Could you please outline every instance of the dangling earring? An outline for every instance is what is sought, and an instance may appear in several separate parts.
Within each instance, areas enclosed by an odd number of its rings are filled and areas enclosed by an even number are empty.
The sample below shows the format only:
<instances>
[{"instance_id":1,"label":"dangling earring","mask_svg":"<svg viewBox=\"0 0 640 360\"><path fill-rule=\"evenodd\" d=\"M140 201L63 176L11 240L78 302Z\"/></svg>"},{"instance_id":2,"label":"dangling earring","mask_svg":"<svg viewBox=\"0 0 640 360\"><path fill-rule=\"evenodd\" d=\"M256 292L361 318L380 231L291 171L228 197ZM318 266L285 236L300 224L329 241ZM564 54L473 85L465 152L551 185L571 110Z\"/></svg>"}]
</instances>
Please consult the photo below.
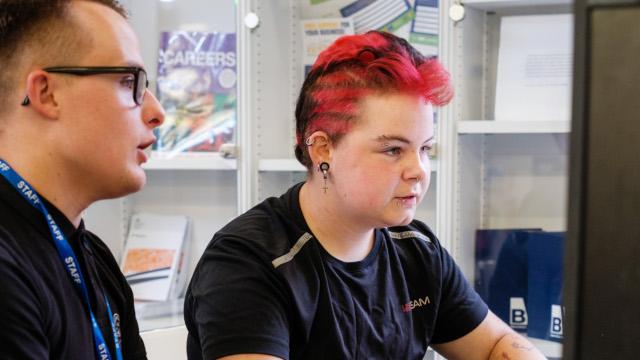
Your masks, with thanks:
<instances>
[{"instance_id":1,"label":"dangling earring","mask_svg":"<svg viewBox=\"0 0 640 360\"><path fill-rule=\"evenodd\" d=\"M328 188L327 185L328 171L330 167L329 163L325 162L321 162L318 167L319 171L322 172L324 181L324 185L323 189L325 194L326 194Z\"/></svg>"}]
</instances>

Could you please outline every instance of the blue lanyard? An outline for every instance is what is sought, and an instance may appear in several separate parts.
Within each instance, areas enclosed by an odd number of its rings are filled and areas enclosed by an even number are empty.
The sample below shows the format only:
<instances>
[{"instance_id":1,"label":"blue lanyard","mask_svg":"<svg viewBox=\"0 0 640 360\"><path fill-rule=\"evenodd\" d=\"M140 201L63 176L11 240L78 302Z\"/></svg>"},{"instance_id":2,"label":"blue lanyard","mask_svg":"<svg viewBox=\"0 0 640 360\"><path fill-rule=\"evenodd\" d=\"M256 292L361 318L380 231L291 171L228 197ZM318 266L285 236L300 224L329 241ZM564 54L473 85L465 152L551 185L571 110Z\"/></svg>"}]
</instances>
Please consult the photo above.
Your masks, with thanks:
<instances>
[{"instance_id":1,"label":"blue lanyard","mask_svg":"<svg viewBox=\"0 0 640 360\"><path fill-rule=\"evenodd\" d=\"M27 201L44 215L54 242L61 260L67 270L76 289L87 306L89 311L93 330L93 337L98 359L103 360L111 360L112 358L101 331L98 325L90 305L88 293L77 259L73 251L66 238L40 199L36 191L18 174L4 161L0 158L0 172ZM117 360L122 360L122 355L120 345L109 302L105 293L105 300L113 334Z\"/></svg>"}]
</instances>

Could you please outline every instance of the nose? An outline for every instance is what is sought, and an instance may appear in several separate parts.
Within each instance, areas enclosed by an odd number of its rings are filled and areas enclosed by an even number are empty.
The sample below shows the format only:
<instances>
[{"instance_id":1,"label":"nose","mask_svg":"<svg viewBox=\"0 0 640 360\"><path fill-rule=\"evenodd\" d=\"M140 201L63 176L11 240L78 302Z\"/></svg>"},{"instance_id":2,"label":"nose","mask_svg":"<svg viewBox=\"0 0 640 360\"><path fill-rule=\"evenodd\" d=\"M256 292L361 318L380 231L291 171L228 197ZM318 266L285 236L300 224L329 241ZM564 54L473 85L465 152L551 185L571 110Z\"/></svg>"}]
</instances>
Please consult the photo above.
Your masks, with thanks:
<instances>
[{"instance_id":1,"label":"nose","mask_svg":"<svg viewBox=\"0 0 640 360\"><path fill-rule=\"evenodd\" d=\"M145 123L149 124L150 127L153 128L160 126L164 122L165 118L165 112L158 100L153 94L152 92L147 89L143 102L142 109L142 118Z\"/></svg>"},{"instance_id":2,"label":"nose","mask_svg":"<svg viewBox=\"0 0 640 360\"><path fill-rule=\"evenodd\" d=\"M412 155L407 157L406 165L404 169L403 176L405 180L412 181L420 182L421 180L426 179L429 174L430 170L430 161L428 156L422 152L418 151Z\"/></svg>"}]
</instances>

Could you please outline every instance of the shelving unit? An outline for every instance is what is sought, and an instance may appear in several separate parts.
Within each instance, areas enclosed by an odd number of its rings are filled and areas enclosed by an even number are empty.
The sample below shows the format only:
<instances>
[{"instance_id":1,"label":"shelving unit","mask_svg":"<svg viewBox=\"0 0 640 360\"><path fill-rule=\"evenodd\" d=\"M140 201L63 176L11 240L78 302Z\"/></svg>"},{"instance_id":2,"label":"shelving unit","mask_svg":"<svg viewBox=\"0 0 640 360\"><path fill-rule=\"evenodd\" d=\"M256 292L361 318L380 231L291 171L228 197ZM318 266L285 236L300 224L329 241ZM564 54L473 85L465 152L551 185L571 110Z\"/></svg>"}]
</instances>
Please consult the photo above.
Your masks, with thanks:
<instances>
[{"instance_id":1,"label":"shelving unit","mask_svg":"<svg viewBox=\"0 0 640 360\"><path fill-rule=\"evenodd\" d=\"M494 120L493 108L495 101L496 79L500 21L502 16L528 14L566 13L571 11L570 2L565 0L522 1L480 0L468 0L461 3L467 8L465 20L450 26L449 39L451 50L445 66L451 70L458 96L454 99L452 115L444 121L456 124L453 137L457 140L448 144L456 155L452 177L457 185L455 196L457 208L452 215L456 240L452 250L469 279L473 279L474 248L473 243L475 229L496 226L512 226L542 217L527 214L526 207L519 211L508 205L513 217L510 221L492 221L499 218L492 213L525 196L524 192L543 183L535 179L551 176L556 179L553 186L561 189L548 198L543 191L539 199L548 199L549 208L561 209L548 216L565 218L566 165L568 146L569 123L560 121L506 121ZM552 229L560 230L564 221L557 220ZM490 191L493 186L502 186L503 191ZM522 214L522 219L517 219L518 214ZM544 208L536 211L544 213Z\"/></svg>"},{"instance_id":2,"label":"shelving unit","mask_svg":"<svg viewBox=\"0 0 640 360\"><path fill-rule=\"evenodd\" d=\"M215 11L209 11L212 3L208 0L189 0L189 6L179 2L165 3L154 0L129 0L124 2L131 10L134 27L142 39L141 44L149 74L154 77L159 30L180 28L182 19L188 18L192 26L230 32L237 31L239 61L237 159L226 159L217 154L175 157L167 159L153 158L146 164L148 183L143 190L124 199L100 202L89 210L85 218L88 228L95 230L119 257L127 231L129 215L139 211L184 214L192 219L191 249L188 257L190 273L214 233L236 216L267 197L279 195L292 185L305 179L307 170L292 157L295 140L294 109L302 79L300 32L299 20L307 18L306 5L297 0L245 0L217 2ZM451 72L457 94L453 103L439 110L437 131L438 155L432 162L431 186L415 217L430 225L454 257L468 278L473 281L475 229L494 227L543 227L548 230L561 230L565 228L568 139L569 123L552 121L494 121L494 109L500 20L503 15L570 12L571 0L462 0L467 12L464 20L454 24L447 16L449 7L456 0L440 0L440 16L441 20L440 59ZM176 325L176 313L163 319L148 319L146 329ZM253 31L240 25L248 12L255 12L261 21ZM541 343L548 355L557 356L557 346ZM149 338L158 339L158 331Z\"/></svg>"},{"instance_id":3,"label":"shelving unit","mask_svg":"<svg viewBox=\"0 0 640 360\"><path fill-rule=\"evenodd\" d=\"M451 116L445 120L455 124L452 136L455 140L448 144L455 155L451 178L455 184L452 201L456 204L452 216L454 240L451 249L457 262L470 281L474 280L475 252L475 233L476 229L499 228L542 228L549 231L561 231L566 229L567 200L568 140L571 125L567 122L542 119L538 121L502 120L494 117L500 23L503 16L570 13L572 2L567 0L462 0L467 14L461 22L449 24L450 56L444 65L451 70L458 96L453 100ZM550 358L560 358L562 349L559 343L533 339L534 344Z\"/></svg>"}]
</instances>

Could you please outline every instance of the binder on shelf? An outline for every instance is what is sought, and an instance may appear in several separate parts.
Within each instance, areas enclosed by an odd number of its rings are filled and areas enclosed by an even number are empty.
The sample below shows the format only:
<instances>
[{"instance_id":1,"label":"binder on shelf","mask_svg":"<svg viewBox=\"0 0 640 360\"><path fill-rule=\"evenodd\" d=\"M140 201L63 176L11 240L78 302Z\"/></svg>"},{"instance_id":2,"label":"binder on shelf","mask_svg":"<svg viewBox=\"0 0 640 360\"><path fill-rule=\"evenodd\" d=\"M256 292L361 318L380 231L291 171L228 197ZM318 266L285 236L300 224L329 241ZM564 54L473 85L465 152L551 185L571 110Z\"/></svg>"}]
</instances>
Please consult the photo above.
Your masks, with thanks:
<instances>
[{"instance_id":1,"label":"binder on shelf","mask_svg":"<svg viewBox=\"0 0 640 360\"><path fill-rule=\"evenodd\" d=\"M476 256L475 289L493 312L516 331L525 332L530 337L561 342L563 337L562 324L564 311L561 297L562 289L562 278L564 233L543 231L539 229L478 229L476 233Z\"/></svg>"},{"instance_id":2,"label":"binder on shelf","mask_svg":"<svg viewBox=\"0 0 640 360\"><path fill-rule=\"evenodd\" d=\"M569 121L571 113L571 96L573 52L573 17L569 14L555 14L551 15L505 16L501 20L497 73L495 107L495 120L500 121Z\"/></svg>"},{"instance_id":3,"label":"binder on shelf","mask_svg":"<svg viewBox=\"0 0 640 360\"><path fill-rule=\"evenodd\" d=\"M527 238L529 233L538 229L477 229L476 234L476 248L475 289L494 313L514 329L523 332L527 330L527 311L526 307L527 287Z\"/></svg>"},{"instance_id":4,"label":"binder on shelf","mask_svg":"<svg viewBox=\"0 0 640 360\"><path fill-rule=\"evenodd\" d=\"M185 31L161 32L159 51L157 85L158 99L166 112L164 124L154 130L158 139L153 147L152 157L167 158L194 153L219 151L222 144L234 142L237 115L236 106L237 61L236 52L236 33Z\"/></svg>"},{"instance_id":5,"label":"binder on shelf","mask_svg":"<svg viewBox=\"0 0 640 360\"><path fill-rule=\"evenodd\" d=\"M135 300L165 301L179 297L186 284L186 253L188 249L188 217L179 215L163 215L147 213L137 213L132 216L129 231L121 264L123 273L132 289Z\"/></svg>"},{"instance_id":6,"label":"binder on shelf","mask_svg":"<svg viewBox=\"0 0 640 360\"><path fill-rule=\"evenodd\" d=\"M527 331L527 336L541 339L562 342L563 336L563 327L564 311L562 297L563 266L565 234L561 232L533 232L530 236L527 246L528 256L528 305L529 323Z\"/></svg>"}]
</instances>

